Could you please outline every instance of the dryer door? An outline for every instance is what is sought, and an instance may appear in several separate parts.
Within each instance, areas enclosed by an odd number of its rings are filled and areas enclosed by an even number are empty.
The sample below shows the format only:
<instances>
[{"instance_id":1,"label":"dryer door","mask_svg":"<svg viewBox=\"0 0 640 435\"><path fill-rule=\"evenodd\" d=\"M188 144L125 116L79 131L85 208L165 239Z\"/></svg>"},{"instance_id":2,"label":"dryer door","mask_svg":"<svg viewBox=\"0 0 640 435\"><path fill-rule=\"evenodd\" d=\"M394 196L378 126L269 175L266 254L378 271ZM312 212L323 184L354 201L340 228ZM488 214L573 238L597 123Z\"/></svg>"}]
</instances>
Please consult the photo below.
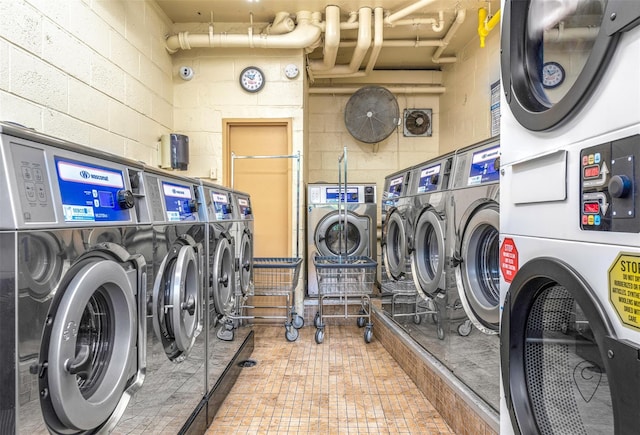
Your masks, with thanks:
<instances>
[{"instance_id":1,"label":"dryer door","mask_svg":"<svg viewBox=\"0 0 640 435\"><path fill-rule=\"evenodd\" d=\"M85 258L68 270L69 279L63 279L51 307L47 324L44 330L40 364L41 370L39 378L43 416L52 433L74 433L88 431L93 432L113 421L119 419L131 396L125 393L136 373L137 311L135 294L137 290L138 271L113 260L95 256Z\"/></svg>"},{"instance_id":2,"label":"dryer door","mask_svg":"<svg viewBox=\"0 0 640 435\"><path fill-rule=\"evenodd\" d=\"M340 255L361 256L369 256L368 241L369 222L368 218L356 215L355 213L347 212L346 248L345 245L345 233L343 228L344 224L341 220L342 216L336 211L330 213L321 220L316 229L315 236L315 241L318 252L320 256L336 256Z\"/></svg>"},{"instance_id":3,"label":"dryer door","mask_svg":"<svg viewBox=\"0 0 640 435\"><path fill-rule=\"evenodd\" d=\"M215 307L218 314L223 315L230 314L234 306L235 285L234 266L233 268L234 256L234 252L233 247L227 237L221 236L216 246L213 264L213 274L212 278L213 284L213 298Z\"/></svg>"},{"instance_id":4,"label":"dryer door","mask_svg":"<svg viewBox=\"0 0 640 435\"><path fill-rule=\"evenodd\" d=\"M182 237L175 242L162 262L156 275L154 284L152 308L154 331L163 344L166 355L170 360L178 362L184 360L193 346L195 339L201 330L200 312L201 308L201 269L199 258L200 248Z\"/></svg>"},{"instance_id":5,"label":"dryer door","mask_svg":"<svg viewBox=\"0 0 640 435\"><path fill-rule=\"evenodd\" d=\"M253 245L251 232L245 228L240 241L240 256L239 275L240 289L243 295L247 295L250 289L253 270Z\"/></svg>"},{"instance_id":6,"label":"dryer door","mask_svg":"<svg viewBox=\"0 0 640 435\"><path fill-rule=\"evenodd\" d=\"M445 259L445 249L444 222L438 214L432 209L426 209L420 215L416 223L414 234L414 250L411 255L411 265L413 278L419 293L425 298L433 298L438 291L444 289L443 280L443 274Z\"/></svg>"},{"instance_id":7,"label":"dryer door","mask_svg":"<svg viewBox=\"0 0 640 435\"><path fill-rule=\"evenodd\" d=\"M402 278L405 273L406 259L408 254L407 239L406 235L407 233L406 222L397 208L389 210L385 221L384 230L384 243L383 252L385 264L385 270L390 280L398 280Z\"/></svg>"},{"instance_id":8,"label":"dryer door","mask_svg":"<svg viewBox=\"0 0 640 435\"><path fill-rule=\"evenodd\" d=\"M520 434L630 434L638 431L637 395L638 387L638 348L627 342L616 340L609 320L586 282L569 266L560 260L548 258L537 258L523 265L514 279L506 296L501 327L501 357L503 382L506 401L514 431Z\"/></svg>"},{"instance_id":9,"label":"dryer door","mask_svg":"<svg viewBox=\"0 0 640 435\"><path fill-rule=\"evenodd\" d=\"M507 101L513 114L520 124L531 131L542 131L556 128L579 111L597 86L613 54L621 33L638 24L640 13L640 2L625 0L521 0L504 2L502 14L501 53L502 79Z\"/></svg>"},{"instance_id":10,"label":"dryer door","mask_svg":"<svg viewBox=\"0 0 640 435\"><path fill-rule=\"evenodd\" d=\"M474 212L464 228L460 250L461 263L455 268L456 282L459 295L465 311L472 322L481 332L492 334L497 333L499 327L500 313L499 238L499 211L498 206L493 204Z\"/></svg>"}]
</instances>

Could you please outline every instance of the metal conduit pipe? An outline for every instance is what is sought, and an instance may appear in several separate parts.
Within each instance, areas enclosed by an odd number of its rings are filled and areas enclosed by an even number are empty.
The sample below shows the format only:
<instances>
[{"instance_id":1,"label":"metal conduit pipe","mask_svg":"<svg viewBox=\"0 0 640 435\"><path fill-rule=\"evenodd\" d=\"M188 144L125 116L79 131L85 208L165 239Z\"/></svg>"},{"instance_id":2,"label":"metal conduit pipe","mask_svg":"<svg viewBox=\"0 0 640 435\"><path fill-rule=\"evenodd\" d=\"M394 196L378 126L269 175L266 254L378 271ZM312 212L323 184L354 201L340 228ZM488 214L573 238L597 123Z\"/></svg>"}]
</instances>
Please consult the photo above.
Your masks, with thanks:
<instances>
[{"instance_id":1,"label":"metal conduit pipe","mask_svg":"<svg viewBox=\"0 0 640 435\"><path fill-rule=\"evenodd\" d=\"M441 58L442 53L448 45L455 34L464 21L466 16L466 11L463 9L457 11L456 16L453 23L442 40L442 45L437 48L432 58L435 63L456 62L457 60L456 56Z\"/></svg>"},{"instance_id":2,"label":"metal conduit pipe","mask_svg":"<svg viewBox=\"0 0 640 435\"><path fill-rule=\"evenodd\" d=\"M304 49L317 43L321 34L321 28L311 23L311 12L303 11L297 13L297 27L289 33L280 35L260 35L254 36L250 30L247 34L214 34L211 24L208 34L191 34L185 31L169 37L166 41L166 48L170 53L174 53L179 49L204 48L202 47L241 48L254 47L259 48Z\"/></svg>"},{"instance_id":3,"label":"metal conduit pipe","mask_svg":"<svg viewBox=\"0 0 640 435\"><path fill-rule=\"evenodd\" d=\"M446 88L442 86L385 86L384 87L394 94L441 94L445 92ZM355 93L361 87L311 87L307 90L311 94L324 94L347 95Z\"/></svg>"}]
</instances>

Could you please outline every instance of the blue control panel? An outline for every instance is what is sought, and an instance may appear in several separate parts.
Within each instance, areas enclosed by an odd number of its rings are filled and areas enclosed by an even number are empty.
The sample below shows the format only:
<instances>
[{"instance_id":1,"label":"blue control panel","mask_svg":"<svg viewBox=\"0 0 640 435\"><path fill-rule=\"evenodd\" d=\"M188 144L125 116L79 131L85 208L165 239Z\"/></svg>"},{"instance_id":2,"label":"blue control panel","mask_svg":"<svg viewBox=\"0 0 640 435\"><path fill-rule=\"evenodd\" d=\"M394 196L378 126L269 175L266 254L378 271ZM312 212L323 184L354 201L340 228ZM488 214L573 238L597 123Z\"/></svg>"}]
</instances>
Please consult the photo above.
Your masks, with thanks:
<instances>
[{"instance_id":1,"label":"blue control panel","mask_svg":"<svg viewBox=\"0 0 640 435\"><path fill-rule=\"evenodd\" d=\"M131 220L130 210L121 208L117 202L118 192L125 189L123 171L111 168L89 164L73 160L55 157L55 161L64 217L65 222L126 222Z\"/></svg>"},{"instance_id":2,"label":"blue control panel","mask_svg":"<svg viewBox=\"0 0 640 435\"><path fill-rule=\"evenodd\" d=\"M392 198L400 196L402 192L403 183L404 179L404 176L400 176L391 180L389 185L387 198Z\"/></svg>"},{"instance_id":3,"label":"blue control panel","mask_svg":"<svg viewBox=\"0 0 640 435\"><path fill-rule=\"evenodd\" d=\"M162 186L165 203L167 219L172 222L177 221L190 221L197 220L195 215L192 211L190 205L192 198L192 189L188 186L175 184L166 182L162 182Z\"/></svg>"},{"instance_id":4,"label":"blue control panel","mask_svg":"<svg viewBox=\"0 0 640 435\"><path fill-rule=\"evenodd\" d=\"M215 213L217 221L226 220L232 220L232 208L230 207L228 195L225 193L211 191L211 199L214 206Z\"/></svg>"},{"instance_id":5,"label":"blue control panel","mask_svg":"<svg viewBox=\"0 0 640 435\"><path fill-rule=\"evenodd\" d=\"M238 197L238 204L240 211L240 215L241 219L251 219L252 217L252 212L250 202L248 198L246 198Z\"/></svg>"},{"instance_id":6,"label":"blue control panel","mask_svg":"<svg viewBox=\"0 0 640 435\"><path fill-rule=\"evenodd\" d=\"M499 180L500 145L494 147L485 149L477 152L473 154L470 169L468 181L468 185L476 185Z\"/></svg>"},{"instance_id":7,"label":"blue control panel","mask_svg":"<svg viewBox=\"0 0 640 435\"><path fill-rule=\"evenodd\" d=\"M326 199L327 203L336 202L345 202L344 193L344 189L340 189L340 194L338 188L326 188ZM352 188L347 188L346 203L358 203L358 187Z\"/></svg>"},{"instance_id":8,"label":"blue control panel","mask_svg":"<svg viewBox=\"0 0 640 435\"><path fill-rule=\"evenodd\" d=\"M439 177L441 169L441 164L437 164L429 167L427 167L421 170L420 175L419 184L417 190L418 193L423 193L435 190L438 188Z\"/></svg>"}]
</instances>

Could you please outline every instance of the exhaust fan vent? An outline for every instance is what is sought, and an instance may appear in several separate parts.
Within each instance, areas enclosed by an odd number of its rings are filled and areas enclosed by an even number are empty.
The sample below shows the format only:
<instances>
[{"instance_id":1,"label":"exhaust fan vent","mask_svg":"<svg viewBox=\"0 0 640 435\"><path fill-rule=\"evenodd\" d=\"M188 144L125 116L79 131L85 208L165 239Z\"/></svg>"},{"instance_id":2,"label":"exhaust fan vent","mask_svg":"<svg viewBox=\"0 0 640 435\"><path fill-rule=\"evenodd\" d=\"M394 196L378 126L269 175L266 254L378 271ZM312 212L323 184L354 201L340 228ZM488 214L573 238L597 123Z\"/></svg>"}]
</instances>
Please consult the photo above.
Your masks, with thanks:
<instances>
[{"instance_id":1,"label":"exhaust fan vent","mask_svg":"<svg viewBox=\"0 0 640 435\"><path fill-rule=\"evenodd\" d=\"M409 137L428 137L432 136L432 109L404 109L404 136Z\"/></svg>"},{"instance_id":2,"label":"exhaust fan vent","mask_svg":"<svg viewBox=\"0 0 640 435\"><path fill-rule=\"evenodd\" d=\"M392 93L385 88L377 86L367 86L358 90L351 96L346 105L345 112L345 120L346 128L353 137L359 141L372 144L377 143L385 139L396 129L399 124L399 108L396 99Z\"/></svg>"}]
</instances>

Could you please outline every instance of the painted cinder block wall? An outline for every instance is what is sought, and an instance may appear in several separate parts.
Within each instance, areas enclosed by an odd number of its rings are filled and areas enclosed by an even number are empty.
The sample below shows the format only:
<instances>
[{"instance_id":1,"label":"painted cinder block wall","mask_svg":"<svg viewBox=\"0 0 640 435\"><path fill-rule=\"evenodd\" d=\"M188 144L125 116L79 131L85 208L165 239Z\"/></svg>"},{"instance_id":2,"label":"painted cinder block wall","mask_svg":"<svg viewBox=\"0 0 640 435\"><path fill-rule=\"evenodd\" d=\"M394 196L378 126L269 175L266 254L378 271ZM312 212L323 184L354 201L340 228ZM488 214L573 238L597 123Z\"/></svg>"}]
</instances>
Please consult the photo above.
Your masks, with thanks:
<instances>
[{"instance_id":1,"label":"painted cinder block wall","mask_svg":"<svg viewBox=\"0 0 640 435\"><path fill-rule=\"evenodd\" d=\"M164 48L164 37L171 29L171 22L153 1L97 0L60 1L44 0L2 0L0 6L0 119L15 122L58 137L152 164L157 164L157 143L160 136L173 128L173 106L172 59Z\"/></svg>"}]
</instances>

